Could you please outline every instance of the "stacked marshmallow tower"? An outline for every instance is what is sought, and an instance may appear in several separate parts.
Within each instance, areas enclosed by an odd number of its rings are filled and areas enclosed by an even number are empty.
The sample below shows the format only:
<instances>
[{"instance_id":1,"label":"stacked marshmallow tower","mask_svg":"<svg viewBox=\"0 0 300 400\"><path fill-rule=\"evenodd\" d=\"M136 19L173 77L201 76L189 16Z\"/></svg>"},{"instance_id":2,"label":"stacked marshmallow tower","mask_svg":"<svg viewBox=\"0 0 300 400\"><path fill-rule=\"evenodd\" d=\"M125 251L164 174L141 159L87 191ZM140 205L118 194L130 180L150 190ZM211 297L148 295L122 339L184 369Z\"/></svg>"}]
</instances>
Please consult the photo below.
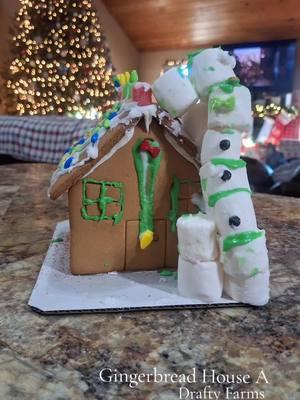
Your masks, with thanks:
<instances>
[{"instance_id":1,"label":"stacked marshmallow tower","mask_svg":"<svg viewBox=\"0 0 300 400\"><path fill-rule=\"evenodd\" d=\"M199 99L208 103L208 128L204 136L201 151L201 163L200 174L202 190L205 203L206 215L201 214L185 216L178 219L177 223L179 247L178 282L179 292L186 296L200 298L207 302L213 302L221 295L223 284L225 292L236 301L257 305L267 304L269 297L269 265L264 231L258 229L247 175L245 162L240 159L241 139L242 132L250 132L252 128L251 97L249 90L240 84L234 73L235 59L221 48L204 50L194 54L190 62L189 84L184 84L189 87L185 96L180 96L185 90L182 84L176 84L165 76L158 79L153 86L153 91L158 100L163 99L162 106L171 107L173 116L182 115L195 101L190 82ZM176 103L176 96L171 94L171 89L180 89L177 96L181 100ZM219 257L216 256L216 240L219 248Z\"/></svg>"}]
</instances>

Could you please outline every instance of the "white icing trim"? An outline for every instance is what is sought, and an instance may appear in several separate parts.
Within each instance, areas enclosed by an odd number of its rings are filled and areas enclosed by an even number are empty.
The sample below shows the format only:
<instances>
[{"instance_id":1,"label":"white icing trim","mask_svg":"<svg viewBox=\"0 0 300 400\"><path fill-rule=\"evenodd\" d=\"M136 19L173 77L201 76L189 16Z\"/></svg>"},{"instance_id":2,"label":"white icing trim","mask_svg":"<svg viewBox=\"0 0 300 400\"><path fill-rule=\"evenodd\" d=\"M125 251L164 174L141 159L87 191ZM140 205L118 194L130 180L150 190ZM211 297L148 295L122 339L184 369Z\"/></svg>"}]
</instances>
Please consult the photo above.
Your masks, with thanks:
<instances>
[{"instance_id":1,"label":"white icing trim","mask_svg":"<svg viewBox=\"0 0 300 400\"><path fill-rule=\"evenodd\" d=\"M113 156L119 149L123 147L130 141L133 136L136 126L132 126L132 127L126 129L125 134L121 140L114 146L112 148L108 153L104 156L90 169L88 173L84 175L81 179L85 178L91 174L92 174L94 170Z\"/></svg>"}]
</instances>

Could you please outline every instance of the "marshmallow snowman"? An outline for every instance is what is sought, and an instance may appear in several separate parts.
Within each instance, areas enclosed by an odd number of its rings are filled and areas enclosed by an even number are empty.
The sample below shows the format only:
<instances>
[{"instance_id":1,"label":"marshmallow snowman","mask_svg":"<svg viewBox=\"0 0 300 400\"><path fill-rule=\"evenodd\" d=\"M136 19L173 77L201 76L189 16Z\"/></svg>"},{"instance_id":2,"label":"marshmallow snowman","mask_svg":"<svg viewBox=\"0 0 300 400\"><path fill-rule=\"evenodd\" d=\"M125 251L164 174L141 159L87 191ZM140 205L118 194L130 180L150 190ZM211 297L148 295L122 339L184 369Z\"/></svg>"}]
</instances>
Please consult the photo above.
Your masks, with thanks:
<instances>
[{"instance_id":1,"label":"marshmallow snowman","mask_svg":"<svg viewBox=\"0 0 300 400\"><path fill-rule=\"evenodd\" d=\"M208 106L207 129L203 138L200 157L202 165L199 171L205 207L207 215L202 214L182 216L177 222L179 248L178 289L183 296L199 298L207 302L215 302L221 295L225 278L225 292L237 301L258 305L264 305L269 299L269 275L268 254L266 246L265 233L257 228L255 212L251 199L251 194L245 163L240 157L242 133L252 131L251 95L248 89L240 84L234 73L235 58L219 48L201 50L189 55L189 77L183 75L180 68L172 68L154 82L153 93L160 105L174 117L183 116L199 98ZM193 138L199 148L201 145L199 131Z\"/></svg>"},{"instance_id":2,"label":"marshmallow snowman","mask_svg":"<svg viewBox=\"0 0 300 400\"><path fill-rule=\"evenodd\" d=\"M190 63L191 67L189 73L189 77L201 99L206 99L208 95L209 89L211 86L217 83L222 82L230 78L235 77L233 70L236 64L235 58L229 55L228 51L224 51L220 48L214 48L212 49L206 49L199 52L194 55L190 54Z\"/></svg>"},{"instance_id":3,"label":"marshmallow snowman","mask_svg":"<svg viewBox=\"0 0 300 400\"><path fill-rule=\"evenodd\" d=\"M262 306L268 303L269 297L269 281L270 275L269 271L258 274L247 279L236 278L224 273L224 289L225 293L238 302L246 303L251 304L257 306Z\"/></svg>"},{"instance_id":4,"label":"marshmallow snowman","mask_svg":"<svg viewBox=\"0 0 300 400\"><path fill-rule=\"evenodd\" d=\"M266 246L265 231L256 229L251 231L245 231L229 235L224 237L220 237L221 251L221 257L226 273L233 277L241 279L248 279L258 274L265 273L269 270L268 253Z\"/></svg>"},{"instance_id":5,"label":"marshmallow snowman","mask_svg":"<svg viewBox=\"0 0 300 400\"><path fill-rule=\"evenodd\" d=\"M246 231L257 230L257 224L255 212L251 198L251 194L246 191L236 191L233 195L220 198L214 205L212 212L219 234L225 236Z\"/></svg>"},{"instance_id":6,"label":"marshmallow snowman","mask_svg":"<svg viewBox=\"0 0 300 400\"><path fill-rule=\"evenodd\" d=\"M247 176L246 165L244 161L239 159L228 159L212 158L209 162L205 163L200 169L200 174L203 196L206 201L209 208L213 208L216 202L221 198L234 194L237 190L242 189L243 191L250 192L250 188Z\"/></svg>"},{"instance_id":7,"label":"marshmallow snowman","mask_svg":"<svg viewBox=\"0 0 300 400\"><path fill-rule=\"evenodd\" d=\"M188 108L198 101L198 96L191 82L187 76L182 73L182 69L179 67L173 67L167 71L154 82L152 87L153 93L158 103L174 117L181 117L188 109Z\"/></svg>"},{"instance_id":8,"label":"marshmallow snowman","mask_svg":"<svg viewBox=\"0 0 300 400\"><path fill-rule=\"evenodd\" d=\"M230 85L235 81L230 81L232 82L224 83L223 87L219 84L212 88L209 95L208 104L209 113L208 114L208 128L211 129L220 130L230 128L238 130L242 132L251 132L253 124L251 102L251 96L249 90L245 87L240 85L236 86Z\"/></svg>"},{"instance_id":9,"label":"marshmallow snowman","mask_svg":"<svg viewBox=\"0 0 300 400\"><path fill-rule=\"evenodd\" d=\"M210 129L206 131L204 135L200 153L201 164L203 165L207 162L212 158L225 158L232 159L239 158L242 143L242 139L241 135L239 131L232 129L228 128L220 131Z\"/></svg>"}]
</instances>

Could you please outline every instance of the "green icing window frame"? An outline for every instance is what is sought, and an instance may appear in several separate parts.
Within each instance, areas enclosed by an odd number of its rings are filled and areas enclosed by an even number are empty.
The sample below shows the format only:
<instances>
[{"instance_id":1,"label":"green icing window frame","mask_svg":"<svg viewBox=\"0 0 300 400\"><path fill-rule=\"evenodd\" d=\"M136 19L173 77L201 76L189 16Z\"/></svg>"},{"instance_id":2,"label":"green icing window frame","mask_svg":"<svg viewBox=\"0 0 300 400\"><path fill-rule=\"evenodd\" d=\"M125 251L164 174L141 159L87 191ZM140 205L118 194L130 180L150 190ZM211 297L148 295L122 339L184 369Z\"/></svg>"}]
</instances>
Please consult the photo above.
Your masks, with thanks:
<instances>
[{"instance_id":1,"label":"green icing window frame","mask_svg":"<svg viewBox=\"0 0 300 400\"><path fill-rule=\"evenodd\" d=\"M120 182L110 181L98 181L94 179L88 178L82 179L82 203L81 214L83 219L91 221L95 221L112 220L113 224L117 224L122 220L124 212L124 184ZM88 198L87 191L88 185L99 185L99 195L96 199L92 199ZM107 205L111 204L113 203L118 204L120 208L119 212L114 214L110 216L106 215ZM118 189L119 193L119 198L115 199L111 197L106 195L108 187L112 187ZM89 215L87 207L96 204L99 210L99 215Z\"/></svg>"},{"instance_id":2,"label":"green icing window frame","mask_svg":"<svg viewBox=\"0 0 300 400\"><path fill-rule=\"evenodd\" d=\"M180 186L184 184L199 184L199 189L201 188L201 184L200 181L195 181L187 179L180 180L176 175L174 175L172 180L172 184L170 193L171 203L171 207L168 216L170 223L171 232L175 233L176 231L176 222L180 215L179 210L179 200L181 200L179 196L180 190Z\"/></svg>"}]
</instances>

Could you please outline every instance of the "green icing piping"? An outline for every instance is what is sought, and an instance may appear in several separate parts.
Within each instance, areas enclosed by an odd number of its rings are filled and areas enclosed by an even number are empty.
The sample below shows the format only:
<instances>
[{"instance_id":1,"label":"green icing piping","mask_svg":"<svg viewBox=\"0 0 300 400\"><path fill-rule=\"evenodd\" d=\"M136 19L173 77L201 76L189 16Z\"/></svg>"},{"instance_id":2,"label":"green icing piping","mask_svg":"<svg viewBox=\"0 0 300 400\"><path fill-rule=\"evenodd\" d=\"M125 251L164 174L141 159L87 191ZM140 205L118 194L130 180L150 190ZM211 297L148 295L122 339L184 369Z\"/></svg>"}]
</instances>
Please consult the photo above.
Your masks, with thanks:
<instances>
[{"instance_id":1,"label":"green icing piping","mask_svg":"<svg viewBox=\"0 0 300 400\"><path fill-rule=\"evenodd\" d=\"M189 71L192 67L194 57L195 57L203 51L205 49L198 49L198 50L191 52L187 54L188 60L188 62L187 65Z\"/></svg>"},{"instance_id":2,"label":"green icing piping","mask_svg":"<svg viewBox=\"0 0 300 400\"><path fill-rule=\"evenodd\" d=\"M250 273L249 277L252 278L250 277L255 277L257 275L261 272L259 268L255 267L254 267Z\"/></svg>"},{"instance_id":3,"label":"green icing piping","mask_svg":"<svg viewBox=\"0 0 300 400\"><path fill-rule=\"evenodd\" d=\"M159 154L155 159L148 155L148 166L147 170L144 170L144 166L139 149L139 147L143 140L139 138L133 147L132 152L135 164L135 166L138 178L138 185L140 200L140 210L139 217L140 221L139 226L139 235L148 230L153 231L154 198L154 191L155 183L157 175L159 169L162 156L162 150ZM158 142L152 141L151 145L155 147L160 147Z\"/></svg>"},{"instance_id":4,"label":"green icing piping","mask_svg":"<svg viewBox=\"0 0 300 400\"><path fill-rule=\"evenodd\" d=\"M230 78L222 82L211 85L208 90L208 93L211 94L213 90L218 89L222 90L224 93L231 94L233 93L235 87L241 86L240 83L239 79L235 78Z\"/></svg>"},{"instance_id":5,"label":"green icing piping","mask_svg":"<svg viewBox=\"0 0 300 400\"><path fill-rule=\"evenodd\" d=\"M216 166L219 165L223 165L230 169L237 169L242 168L246 166L246 162L244 160L238 159L230 159L218 158L214 158L210 160L212 164Z\"/></svg>"},{"instance_id":6,"label":"green icing piping","mask_svg":"<svg viewBox=\"0 0 300 400\"><path fill-rule=\"evenodd\" d=\"M196 183L200 185L200 182L196 181L192 181L187 179L183 180L180 180L177 176L173 175L173 180L172 187L170 192L171 202L171 208L168 214L168 218L171 223L170 228L171 226L171 232L176 232L176 223L179 216L179 198L180 186L181 184L185 184ZM183 216L192 215L190 214L184 214Z\"/></svg>"},{"instance_id":7,"label":"green icing piping","mask_svg":"<svg viewBox=\"0 0 300 400\"><path fill-rule=\"evenodd\" d=\"M173 176L173 182L172 187L170 192L171 202L171 209L168 215L168 219L170 220L171 224L171 231L174 232L176 231L176 224L179 213L179 200L178 202L180 187L180 180L176 177L178 176Z\"/></svg>"},{"instance_id":8,"label":"green icing piping","mask_svg":"<svg viewBox=\"0 0 300 400\"><path fill-rule=\"evenodd\" d=\"M84 178L82 186L82 203L81 214L83 219L93 221L112 220L114 224L118 224L122 220L123 216L124 208L124 186L121 182L105 181L99 181L92 179ZM87 195L87 186L91 184L94 185L99 185L100 189L99 196L97 199L89 199ZM113 215L109 216L106 215L107 205L112 204L110 203L115 203L119 204L120 210L119 212ZM120 195L118 200L116 200L111 197L106 195L107 191L107 187L113 187L118 189ZM101 215L89 215L88 212L87 207L96 204L97 204Z\"/></svg>"},{"instance_id":9,"label":"green icing piping","mask_svg":"<svg viewBox=\"0 0 300 400\"><path fill-rule=\"evenodd\" d=\"M64 241L64 239L62 238L57 238L52 240L51 239L51 243L60 243Z\"/></svg>"},{"instance_id":10,"label":"green icing piping","mask_svg":"<svg viewBox=\"0 0 300 400\"><path fill-rule=\"evenodd\" d=\"M175 271L168 269L164 269L159 271L160 276L165 277L173 276L175 272Z\"/></svg>"},{"instance_id":11,"label":"green icing piping","mask_svg":"<svg viewBox=\"0 0 300 400\"><path fill-rule=\"evenodd\" d=\"M227 236L224 240L223 243L223 251L226 252L230 250L235 247L245 245L263 236L265 232L261 231L245 231L247 232L243 232L232 235Z\"/></svg>"},{"instance_id":12,"label":"green icing piping","mask_svg":"<svg viewBox=\"0 0 300 400\"><path fill-rule=\"evenodd\" d=\"M251 194L251 191L249 189L245 188L236 188L234 189L233 189L225 191L217 192L209 196L208 203L209 207L214 207L217 202L221 199L239 192L246 192L250 194Z\"/></svg>"},{"instance_id":13,"label":"green icing piping","mask_svg":"<svg viewBox=\"0 0 300 400\"><path fill-rule=\"evenodd\" d=\"M208 104L208 108L210 112L213 111L217 113L225 113L233 111L235 107L235 96L231 96L226 99L222 99L218 97L215 97L210 99Z\"/></svg>"},{"instance_id":14,"label":"green icing piping","mask_svg":"<svg viewBox=\"0 0 300 400\"><path fill-rule=\"evenodd\" d=\"M235 130L231 128L226 128L222 130L221 133L224 134L235 134Z\"/></svg>"},{"instance_id":15,"label":"green icing piping","mask_svg":"<svg viewBox=\"0 0 300 400\"><path fill-rule=\"evenodd\" d=\"M202 178L201 181L201 186L203 191L205 192L207 191L208 179L206 178Z\"/></svg>"}]
</instances>

